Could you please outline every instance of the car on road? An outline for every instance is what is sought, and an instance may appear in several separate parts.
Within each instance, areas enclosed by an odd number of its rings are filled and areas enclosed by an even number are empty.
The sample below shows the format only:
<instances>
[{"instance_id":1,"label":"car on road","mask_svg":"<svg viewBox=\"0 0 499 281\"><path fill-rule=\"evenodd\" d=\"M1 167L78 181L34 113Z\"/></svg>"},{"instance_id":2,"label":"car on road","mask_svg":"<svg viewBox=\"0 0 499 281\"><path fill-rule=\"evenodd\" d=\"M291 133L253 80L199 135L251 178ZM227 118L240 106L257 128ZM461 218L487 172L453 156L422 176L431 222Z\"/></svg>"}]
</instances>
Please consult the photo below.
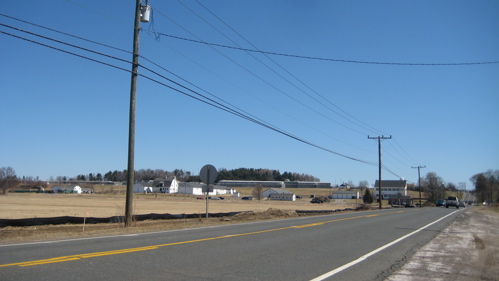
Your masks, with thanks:
<instances>
[{"instance_id":1,"label":"car on road","mask_svg":"<svg viewBox=\"0 0 499 281\"><path fill-rule=\"evenodd\" d=\"M461 207L465 208L466 206L465 207L465 202L463 201L459 201L459 207Z\"/></svg>"},{"instance_id":2,"label":"car on road","mask_svg":"<svg viewBox=\"0 0 499 281\"><path fill-rule=\"evenodd\" d=\"M215 200L220 200L220 197L208 197L208 199Z\"/></svg>"},{"instance_id":3,"label":"car on road","mask_svg":"<svg viewBox=\"0 0 499 281\"><path fill-rule=\"evenodd\" d=\"M303 196L297 195L296 194L296 199L301 199L302 197Z\"/></svg>"},{"instance_id":4,"label":"car on road","mask_svg":"<svg viewBox=\"0 0 499 281\"><path fill-rule=\"evenodd\" d=\"M457 197L448 197L448 198L445 203L445 207L448 208L449 206L454 207L456 207L458 209L460 207L459 204L459 199L458 201Z\"/></svg>"},{"instance_id":5,"label":"car on road","mask_svg":"<svg viewBox=\"0 0 499 281\"><path fill-rule=\"evenodd\" d=\"M442 200L438 200L436 203L436 206L439 207L444 207L445 205L445 201L444 199L440 199Z\"/></svg>"},{"instance_id":6,"label":"car on road","mask_svg":"<svg viewBox=\"0 0 499 281\"><path fill-rule=\"evenodd\" d=\"M253 197L251 196L246 196L241 198L243 200L253 200Z\"/></svg>"}]
</instances>

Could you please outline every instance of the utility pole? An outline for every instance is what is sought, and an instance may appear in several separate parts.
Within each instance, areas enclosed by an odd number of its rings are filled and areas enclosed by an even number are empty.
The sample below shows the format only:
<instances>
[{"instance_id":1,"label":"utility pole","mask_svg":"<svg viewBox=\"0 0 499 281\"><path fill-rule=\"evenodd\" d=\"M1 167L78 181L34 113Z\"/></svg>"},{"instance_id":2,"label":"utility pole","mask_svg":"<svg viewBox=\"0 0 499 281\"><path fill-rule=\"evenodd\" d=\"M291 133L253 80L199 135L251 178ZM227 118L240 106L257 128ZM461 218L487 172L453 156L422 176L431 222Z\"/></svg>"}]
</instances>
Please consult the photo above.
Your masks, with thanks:
<instances>
[{"instance_id":1,"label":"utility pole","mask_svg":"<svg viewBox=\"0 0 499 281\"><path fill-rule=\"evenodd\" d=\"M421 184L420 169L422 168L426 168L426 166L422 166L414 167L410 166L413 168L417 168L418 170L418 179L419 183L418 181L419 189L419 200L420 208L422 207L421 194Z\"/></svg>"},{"instance_id":2,"label":"utility pole","mask_svg":"<svg viewBox=\"0 0 499 281\"><path fill-rule=\"evenodd\" d=\"M372 137L368 136L368 139L377 139L378 141L379 161L379 181L378 179L379 187L378 185L379 190L378 194L379 204L379 209L382 209L382 181L381 183L382 177L382 159L381 140L387 139L391 139L392 138L391 134L390 137L380 136L376 137Z\"/></svg>"},{"instance_id":3,"label":"utility pole","mask_svg":"<svg viewBox=\"0 0 499 281\"><path fill-rule=\"evenodd\" d=\"M134 158L135 136L135 119L136 97L136 89L138 72L139 44L140 19L141 17L141 0L136 0L135 9L134 35L133 38L133 56L131 76L130 101L129 126L128 153L128 166L127 170L128 174L127 181L126 199L125 212L125 226L128 227L132 225L133 203L134 168Z\"/></svg>"}]
</instances>

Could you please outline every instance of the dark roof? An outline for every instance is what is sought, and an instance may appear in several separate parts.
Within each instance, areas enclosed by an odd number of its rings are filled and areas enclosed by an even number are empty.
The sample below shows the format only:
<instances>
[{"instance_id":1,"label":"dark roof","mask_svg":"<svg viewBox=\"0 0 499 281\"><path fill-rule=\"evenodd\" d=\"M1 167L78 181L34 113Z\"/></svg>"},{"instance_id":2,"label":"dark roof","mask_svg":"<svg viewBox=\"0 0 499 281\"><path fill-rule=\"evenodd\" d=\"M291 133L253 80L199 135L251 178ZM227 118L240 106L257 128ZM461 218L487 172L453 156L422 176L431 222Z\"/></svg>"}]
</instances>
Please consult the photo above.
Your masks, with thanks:
<instances>
[{"instance_id":1,"label":"dark roof","mask_svg":"<svg viewBox=\"0 0 499 281\"><path fill-rule=\"evenodd\" d=\"M283 194L286 193L286 194L289 193L293 193L289 191L284 189L278 189L272 188L265 191L273 191L273 193Z\"/></svg>"},{"instance_id":2,"label":"dark roof","mask_svg":"<svg viewBox=\"0 0 499 281\"><path fill-rule=\"evenodd\" d=\"M156 178L153 183L152 186L155 187L170 187L172 183L175 178L175 176L171 176L167 178Z\"/></svg>"},{"instance_id":3,"label":"dark roof","mask_svg":"<svg viewBox=\"0 0 499 281\"><path fill-rule=\"evenodd\" d=\"M406 187L407 183L407 181L405 180L382 180L382 188L384 187L388 187L397 188ZM379 187L379 180L376 180L375 183L375 187Z\"/></svg>"}]
</instances>

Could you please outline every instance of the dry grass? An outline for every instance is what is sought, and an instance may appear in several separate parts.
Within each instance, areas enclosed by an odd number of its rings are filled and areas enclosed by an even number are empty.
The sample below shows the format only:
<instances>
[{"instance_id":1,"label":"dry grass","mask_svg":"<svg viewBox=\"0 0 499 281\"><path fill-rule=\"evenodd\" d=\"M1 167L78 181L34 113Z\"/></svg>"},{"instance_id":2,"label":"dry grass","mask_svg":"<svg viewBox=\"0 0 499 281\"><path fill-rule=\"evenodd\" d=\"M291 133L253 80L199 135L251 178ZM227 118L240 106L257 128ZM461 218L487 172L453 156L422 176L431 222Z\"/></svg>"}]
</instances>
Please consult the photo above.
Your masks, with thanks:
<instances>
[{"instance_id":1,"label":"dry grass","mask_svg":"<svg viewBox=\"0 0 499 281\"><path fill-rule=\"evenodd\" d=\"M153 220L135 222L132 227L125 228L122 223L94 224L78 225L71 224L22 227L8 227L0 228L0 243L21 242L84 237L125 234L199 227L222 224L239 223L247 221L264 220L293 217L298 216L295 210L331 210L349 208L357 208L356 200L339 200L325 204L311 204L309 198L300 199L294 202L286 201L247 201L227 196L225 200L209 200L209 213L228 212L248 212L231 217L219 218L205 218L206 206L206 200L197 200L195 196L158 194L134 195L134 214L164 213L177 214L199 214L199 219ZM114 194L11 194L7 196L0 196L0 219L9 219L68 216L86 217L107 217L124 215L125 195ZM322 194L316 191L317 196Z\"/></svg>"}]
</instances>

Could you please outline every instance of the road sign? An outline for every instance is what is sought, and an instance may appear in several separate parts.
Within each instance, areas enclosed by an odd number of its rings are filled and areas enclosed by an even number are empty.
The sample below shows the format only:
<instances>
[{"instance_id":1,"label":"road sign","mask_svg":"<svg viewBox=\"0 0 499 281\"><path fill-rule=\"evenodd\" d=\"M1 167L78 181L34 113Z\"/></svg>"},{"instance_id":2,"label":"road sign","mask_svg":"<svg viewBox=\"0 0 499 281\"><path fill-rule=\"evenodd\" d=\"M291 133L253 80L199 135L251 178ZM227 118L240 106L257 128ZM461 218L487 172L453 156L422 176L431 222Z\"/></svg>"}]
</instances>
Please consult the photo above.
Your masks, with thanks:
<instances>
[{"instance_id":1,"label":"road sign","mask_svg":"<svg viewBox=\"0 0 499 281\"><path fill-rule=\"evenodd\" d=\"M218 174L216 168L212 165L208 164L208 165L203 166L200 172L200 178L202 181L204 183L208 185L214 183L216 179Z\"/></svg>"},{"instance_id":2,"label":"road sign","mask_svg":"<svg viewBox=\"0 0 499 281\"><path fill-rule=\"evenodd\" d=\"M212 165L208 164L208 165L203 166L200 172L200 179L206 184L206 188L203 188L203 192L205 193L206 199L205 197L206 203L206 217L207 219L209 215L208 208L208 202L209 202L208 198L209 192L213 192L213 188L209 186L210 184L214 183L217 177L217 172L216 168Z\"/></svg>"}]
</instances>

